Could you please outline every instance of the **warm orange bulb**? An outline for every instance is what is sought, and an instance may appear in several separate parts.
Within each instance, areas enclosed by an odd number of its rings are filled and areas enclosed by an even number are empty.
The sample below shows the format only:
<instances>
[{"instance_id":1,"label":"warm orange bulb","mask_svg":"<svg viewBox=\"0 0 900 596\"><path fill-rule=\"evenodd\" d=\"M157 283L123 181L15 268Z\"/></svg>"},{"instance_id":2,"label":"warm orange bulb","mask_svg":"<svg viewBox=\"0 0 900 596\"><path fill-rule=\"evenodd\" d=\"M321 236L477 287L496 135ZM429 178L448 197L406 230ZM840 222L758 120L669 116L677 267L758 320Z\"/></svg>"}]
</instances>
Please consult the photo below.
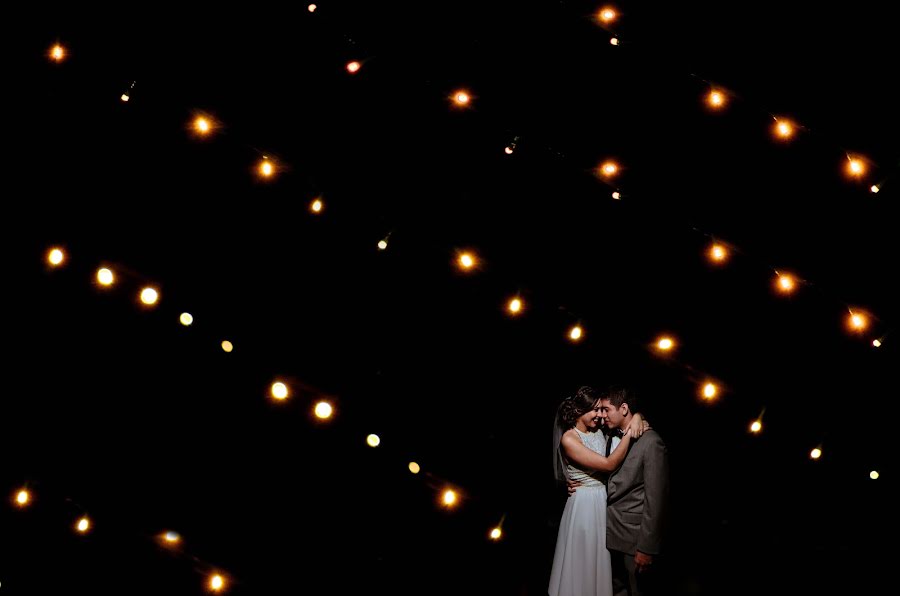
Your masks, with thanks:
<instances>
[{"instance_id":1,"label":"warm orange bulb","mask_svg":"<svg viewBox=\"0 0 900 596\"><path fill-rule=\"evenodd\" d=\"M847 174L853 177L858 177L862 176L865 172L865 165L863 161L857 158L848 158L847 169Z\"/></svg>"},{"instance_id":2,"label":"warm orange bulb","mask_svg":"<svg viewBox=\"0 0 900 596\"><path fill-rule=\"evenodd\" d=\"M477 262L476 258L473 254L468 252L464 252L459 255L457 261L459 266L464 270L470 270L474 268Z\"/></svg>"},{"instance_id":3,"label":"warm orange bulb","mask_svg":"<svg viewBox=\"0 0 900 596\"><path fill-rule=\"evenodd\" d=\"M726 247L721 244L715 243L710 246L708 253L710 260L717 263L721 263L727 260L728 256L728 252Z\"/></svg>"},{"instance_id":4,"label":"warm orange bulb","mask_svg":"<svg viewBox=\"0 0 900 596\"><path fill-rule=\"evenodd\" d=\"M860 332L866 329L868 325L868 319L865 314L858 312L853 312L851 311L848 317L847 323L849 328L853 331Z\"/></svg>"},{"instance_id":5,"label":"warm orange bulb","mask_svg":"<svg viewBox=\"0 0 900 596\"><path fill-rule=\"evenodd\" d=\"M597 17L603 24L608 24L614 21L617 17L617 13L613 8L609 7L604 7L598 12Z\"/></svg>"},{"instance_id":6,"label":"warm orange bulb","mask_svg":"<svg viewBox=\"0 0 900 596\"><path fill-rule=\"evenodd\" d=\"M674 342L671 338L667 337L661 337L657 342L657 348L662 351L668 351L672 350L674 346Z\"/></svg>"},{"instance_id":7,"label":"warm orange bulb","mask_svg":"<svg viewBox=\"0 0 900 596\"><path fill-rule=\"evenodd\" d=\"M287 386L283 381L277 381L272 383L270 387L270 393L273 398L277 400L282 401L286 399L289 395L289 390Z\"/></svg>"},{"instance_id":8,"label":"warm orange bulb","mask_svg":"<svg viewBox=\"0 0 900 596\"><path fill-rule=\"evenodd\" d=\"M788 139L792 137L794 133L794 127L789 121L785 120L776 120L774 131L776 136L782 139Z\"/></svg>"},{"instance_id":9,"label":"warm orange bulb","mask_svg":"<svg viewBox=\"0 0 900 596\"><path fill-rule=\"evenodd\" d=\"M333 406L329 402L321 401L314 405L314 413L317 418L322 419L327 419L331 418L334 412Z\"/></svg>"},{"instance_id":10,"label":"warm orange bulb","mask_svg":"<svg viewBox=\"0 0 900 596\"><path fill-rule=\"evenodd\" d=\"M600 175L606 178L614 177L619 171L619 167L617 163L613 161L606 161L600 165L599 170Z\"/></svg>"},{"instance_id":11,"label":"warm orange bulb","mask_svg":"<svg viewBox=\"0 0 900 596\"><path fill-rule=\"evenodd\" d=\"M103 286L110 286L115 280L114 273L109 269L104 267L99 269L96 274L96 279L99 284Z\"/></svg>"},{"instance_id":12,"label":"warm orange bulb","mask_svg":"<svg viewBox=\"0 0 900 596\"><path fill-rule=\"evenodd\" d=\"M48 263L52 266L56 267L62 265L66 258L65 253L60 247L54 247L49 249L46 255L46 259Z\"/></svg>"},{"instance_id":13,"label":"warm orange bulb","mask_svg":"<svg viewBox=\"0 0 900 596\"><path fill-rule=\"evenodd\" d=\"M210 591L216 592L220 592L225 588L226 582L225 578L220 574L214 574L209 577L208 587Z\"/></svg>"},{"instance_id":14,"label":"warm orange bulb","mask_svg":"<svg viewBox=\"0 0 900 596\"><path fill-rule=\"evenodd\" d=\"M457 503L458 497L456 492L451 489L447 489L442 493L441 500L443 505L447 507L452 507Z\"/></svg>"},{"instance_id":15,"label":"warm orange bulb","mask_svg":"<svg viewBox=\"0 0 900 596\"><path fill-rule=\"evenodd\" d=\"M776 289L780 292L786 294L793 292L796 286L796 283L794 279L791 275L782 273L777 275L776 282Z\"/></svg>"},{"instance_id":16,"label":"warm orange bulb","mask_svg":"<svg viewBox=\"0 0 900 596\"><path fill-rule=\"evenodd\" d=\"M55 44L50 50L49 54L51 59L57 62L61 62L65 57L66 53L64 47L59 44Z\"/></svg>"},{"instance_id":17,"label":"warm orange bulb","mask_svg":"<svg viewBox=\"0 0 900 596\"><path fill-rule=\"evenodd\" d=\"M16 506L20 507L24 507L28 505L31 499L30 493L25 489L20 489L16 494L14 500Z\"/></svg>"},{"instance_id":18,"label":"warm orange bulb","mask_svg":"<svg viewBox=\"0 0 900 596\"><path fill-rule=\"evenodd\" d=\"M200 135L208 135L212 130L213 125L209 118L202 116L197 116L193 122L193 128L196 133Z\"/></svg>"}]
</instances>

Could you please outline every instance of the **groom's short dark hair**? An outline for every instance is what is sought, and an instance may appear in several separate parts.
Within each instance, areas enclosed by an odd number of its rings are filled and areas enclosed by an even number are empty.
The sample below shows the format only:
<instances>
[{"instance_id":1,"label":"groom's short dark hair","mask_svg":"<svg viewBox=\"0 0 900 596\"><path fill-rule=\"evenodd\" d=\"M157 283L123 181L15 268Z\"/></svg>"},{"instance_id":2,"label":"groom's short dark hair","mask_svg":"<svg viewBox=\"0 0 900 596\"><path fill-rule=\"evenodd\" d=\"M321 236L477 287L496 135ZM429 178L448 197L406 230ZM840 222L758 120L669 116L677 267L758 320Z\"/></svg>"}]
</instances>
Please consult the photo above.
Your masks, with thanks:
<instances>
[{"instance_id":1,"label":"groom's short dark hair","mask_svg":"<svg viewBox=\"0 0 900 596\"><path fill-rule=\"evenodd\" d=\"M603 399L609 400L611 405L616 408L620 407L623 403L627 403L631 412L635 412L638 411L637 405L638 401L635 392L620 386L609 386L604 393Z\"/></svg>"}]
</instances>

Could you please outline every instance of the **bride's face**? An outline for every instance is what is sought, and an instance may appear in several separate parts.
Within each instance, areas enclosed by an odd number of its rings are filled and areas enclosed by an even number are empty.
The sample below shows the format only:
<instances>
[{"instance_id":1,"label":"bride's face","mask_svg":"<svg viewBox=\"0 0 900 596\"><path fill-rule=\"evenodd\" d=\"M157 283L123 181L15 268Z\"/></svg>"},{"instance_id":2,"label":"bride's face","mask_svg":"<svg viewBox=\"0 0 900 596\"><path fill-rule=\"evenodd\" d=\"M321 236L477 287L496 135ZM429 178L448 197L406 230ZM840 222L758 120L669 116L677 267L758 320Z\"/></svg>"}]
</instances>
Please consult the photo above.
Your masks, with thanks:
<instances>
[{"instance_id":1,"label":"bride's face","mask_svg":"<svg viewBox=\"0 0 900 596\"><path fill-rule=\"evenodd\" d=\"M596 428L599 422L600 410L600 406L599 402L594 405L594 407L583 414L580 418L581 423L588 429L592 429Z\"/></svg>"}]
</instances>

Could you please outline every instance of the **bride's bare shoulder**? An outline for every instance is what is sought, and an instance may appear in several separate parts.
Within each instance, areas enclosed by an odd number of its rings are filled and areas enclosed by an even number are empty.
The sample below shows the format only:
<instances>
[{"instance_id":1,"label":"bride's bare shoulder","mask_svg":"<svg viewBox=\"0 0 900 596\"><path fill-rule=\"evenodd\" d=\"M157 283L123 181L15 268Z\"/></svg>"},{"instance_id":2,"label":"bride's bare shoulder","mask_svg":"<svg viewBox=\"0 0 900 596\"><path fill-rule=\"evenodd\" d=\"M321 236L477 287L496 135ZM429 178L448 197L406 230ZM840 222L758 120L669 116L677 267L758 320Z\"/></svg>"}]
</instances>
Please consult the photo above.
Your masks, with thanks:
<instances>
[{"instance_id":1,"label":"bride's bare shoulder","mask_svg":"<svg viewBox=\"0 0 900 596\"><path fill-rule=\"evenodd\" d=\"M577 430L573 427L564 432L561 439L562 442L567 443L574 441L580 444L582 441Z\"/></svg>"}]
</instances>

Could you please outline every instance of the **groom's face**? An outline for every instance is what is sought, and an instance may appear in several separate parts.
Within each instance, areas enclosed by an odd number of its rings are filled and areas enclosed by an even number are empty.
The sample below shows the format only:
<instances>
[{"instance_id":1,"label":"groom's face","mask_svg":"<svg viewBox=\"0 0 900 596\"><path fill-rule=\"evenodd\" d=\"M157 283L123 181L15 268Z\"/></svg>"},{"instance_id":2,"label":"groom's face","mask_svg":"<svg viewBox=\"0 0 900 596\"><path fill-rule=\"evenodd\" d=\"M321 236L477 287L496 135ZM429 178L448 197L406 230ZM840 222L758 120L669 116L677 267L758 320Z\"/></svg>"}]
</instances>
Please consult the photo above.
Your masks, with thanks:
<instances>
[{"instance_id":1,"label":"groom's face","mask_svg":"<svg viewBox=\"0 0 900 596\"><path fill-rule=\"evenodd\" d=\"M612 405L610 401L606 399L602 399L600 403L600 416L605 426L612 429L616 428L621 429L625 418L623 411L625 406L617 408Z\"/></svg>"}]
</instances>

